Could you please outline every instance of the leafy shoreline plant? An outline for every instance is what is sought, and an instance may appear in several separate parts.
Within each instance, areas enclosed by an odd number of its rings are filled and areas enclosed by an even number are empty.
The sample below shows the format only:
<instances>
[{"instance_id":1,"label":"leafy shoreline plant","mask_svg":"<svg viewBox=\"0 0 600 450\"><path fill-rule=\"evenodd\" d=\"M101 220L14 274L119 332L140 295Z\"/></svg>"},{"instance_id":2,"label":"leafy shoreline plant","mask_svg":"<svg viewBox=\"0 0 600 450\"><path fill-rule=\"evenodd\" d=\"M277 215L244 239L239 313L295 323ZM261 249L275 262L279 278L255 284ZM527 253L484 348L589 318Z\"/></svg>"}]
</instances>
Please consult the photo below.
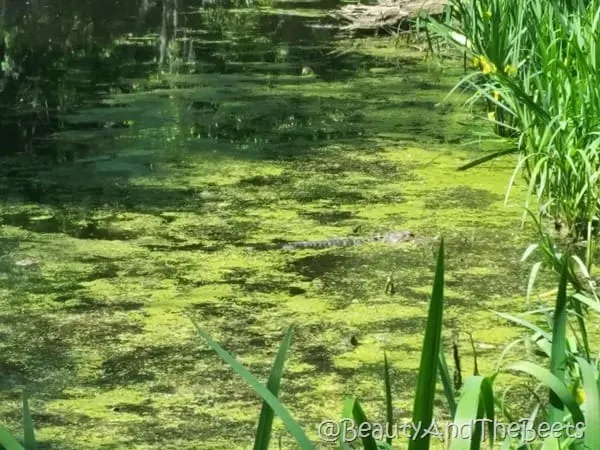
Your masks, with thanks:
<instances>
[{"instance_id":1,"label":"leafy shoreline plant","mask_svg":"<svg viewBox=\"0 0 600 450\"><path fill-rule=\"evenodd\" d=\"M577 331L573 332L589 363L591 356L586 319L590 309L597 311L600 303L593 275L599 233L598 220L600 205L600 91L596 86L600 73L600 19L600 1L554 0L450 0L452 19L441 22L430 20L430 27L437 35L448 39L473 60L479 71L467 75L454 89L464 85L473 92L470 102L486 101L489 110L488 117L495 125L498 135L508 129L515 134L509 137L515 145L513 149L488 155L465 166L469 168L509 153L517 153L519 158L507 189L507 200L518 173L522 175L528 186L525 208L537 232L537 241L525 250L522 261L527 260L536 249L542 257L531 268L527 291L529 298L540 269L546 265L558 273L565 269L568 283L575 290L566 307L576 317ZM543 225L545 218L550 218L559 234L548 232ZM536 214L529 210L530 200L535 195L539 207ZM560 236L560 230L565 230L566 239Z\"/></svg>"},{"instance_id":2,"label":"leafy shoreline plant","mask_svg":"<svg viewBox=\"0 0 600 450\"><path fill-rule=\"evenodd\" d=\"M528 184L528 197L535 195L540 206L540 215L548 217L565 228L573 239L592 241L597 235L599 201L598 182L600 178L600 93L595 84L600 77L600 54L594 50L600 47L600 1L542 0L521 1L511 0L451 0L452 19L444 22L430 21L430 28L440 36L447 38L472 59L479 70L465 77L456 87L465 86L473 91L470 103L484 100L488 106L488 119L494 123L499 134L513 134L514 150L520 156L507 192L507 198L517 173L521 173ZM469 167L508 153L504 150L471 163Z\"/></svg>"},{"instance_id":3,"label":"leafy shoreline plant","mask_svg":"<svg viewBox=\"0 0 600 450\"><path fill-rule=\"evenodd\" d=\"M567 345L568 302L582 301L568 294L568 259L563 257L561 261L561 274L550 334L523 320L517 322L536 331L534 341L550 358L550 370L528 361L520 361L509 365L490 376L473 375L466 380L457 402L441 347L441 338L443 307L444 253L442 240L439 249L415 396L412 420L413 425L419 425L419 431L437 429L432 415L438 374L443 385L455 431L470 427L470 433L454 436L449 445L450 450L470 449L475 450L483 447L485 436L493 449L498 416L515 422L503 398L494 393L494 382L503 371L523 373L532 376L548 394L548 404L540 404L531 416L527 427L522 430L519 448L544 449L559 449L600 448L600 397L597 373L588 355L581 356L574 344ZM255 450L268 449L273 411L277 414L302 449L309 450L316 448L299 425L277 398L284 359L291 342L291 328L286 332L266 387L194 323L201 338L251 386L264 400L254 446ZM351 419L357 424L369 423L357 398L350 397L345 400L341 419ZM361 449L392 449L393 441L389 435L385 441L376 442L372 427L361 438ZM386 398L386 419L393 424L391 382L388 359L384 352L384 375ZM418 432L408 439L408 450L425 450L431 448L431 432ZM555 436L530 438L536 420L542 420L559 433ZM506 434L499 443L501 449L509 449L514 436ZM350 445L341 438L345 435L343 427L339 441L339 449L349 449ZM579 434L569 433L568 429L577 430ZM487 423L487 435L482 426ZM547 412L540 417L539 410ZM496 407L501 415L496 414Z\"/></svg>"}]
</instances>

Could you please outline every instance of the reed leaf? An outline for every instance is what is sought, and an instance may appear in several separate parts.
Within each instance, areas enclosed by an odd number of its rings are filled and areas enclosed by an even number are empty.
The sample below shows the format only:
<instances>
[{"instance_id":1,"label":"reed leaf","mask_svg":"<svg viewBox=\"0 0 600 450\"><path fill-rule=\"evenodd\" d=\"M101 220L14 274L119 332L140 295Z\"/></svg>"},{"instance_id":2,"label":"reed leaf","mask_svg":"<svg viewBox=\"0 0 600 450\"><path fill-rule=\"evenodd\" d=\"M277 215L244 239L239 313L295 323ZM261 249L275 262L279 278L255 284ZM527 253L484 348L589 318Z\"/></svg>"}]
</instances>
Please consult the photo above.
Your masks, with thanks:
<instances>
[{"instance_id":1,"label":"reed leaf","mask_svg":"<svg viewBox=\"0 0 600 450\"><path fill-rule=\"evenodd\" d=\"M346 442L345 441L349 435L345 426L348 420L352 421L355 425L355 430L360 428L361 424L370 424L358 400L354 397L350 397L345 400L342 413L342 424L340 436L341 449ZM377 442L375 440L372 433L361 432L357 437L361 438L364 450L378 450Z\"/></svg>"},{"instance_id":2,"label":"reed leaf","mask_svg":"<svg viewBox=\"0 0 600 450\"><path fill-rule=\"evenodd\" d=\"M427 430L431 425L433 417L433 412L438 363L441 344L441 335L443 311L444 261L444 242L442 237L440 244L437 259L435 276L423 346L413 409L413 423ZM428 450L430 441L430 435L426 433L418 436L413 436L409 441L408 450Z\"/></svg>"},{"instance_id":3,"label":"reed leaf","mask_svg":"<svg viewBox=\"0 0 600 450\"><path fill-rule=\"evenodd\" d=\"M226 363L265 401L280 418L283 422L286 428L292 435L303 450L314 450L315 448L304 432L300 425L296 422L287 410L269 390L241 364L217 343L192 320L192 322L202 340L206 342L217 354Z\"/></svg>"},{"instance_id":4,"label":"reed leaf","mask_svg":"<svg viewBox=\"0 0 600 450\"><path fill-rule=\"evenodd\" d=\"M550 371L535 364L526 361L522 361L513 364L508 367L507 370L513 370L527 373L533 376L546 387L554 392L560 400L567 408L571 414L575 423L580 422L584 422L584 417L575 399L563 382L554 376Z\"/></svg>"},{"instance_id":5,"label":"reed leaf","mask_svg":"<svg viewBox=\"0 0 600 450\"><path fill-rule=\"evenodd\" d=\"M293 330L290 326L286 332L271 370L267 384L267 389L276 397L278 397L281 379L283 374L283 370L287 353L290 347L293 334ZM268 403L264 401L262 406L256 433L254 445L254 450L268 450L271 436L274 412Z\"/></svg>"},{"instance_id":6,"label":"reed leaf","mask_svg":"<svg viewBox=\"0 0 600 450\"><path fill-rule=\"evenodd\" d=\"M391 383L390 370L386 353L384 351L384 379L385 385L386 407L387 431L386 442L391 445L392 443L392 434L393 430L391 428L394 421L393 409L392 398L392 390Z\"/></svg>"},{"instance_id":7,"label":"reed leaf","mask_svg":"<svg viewBox=\"0 0 600 450\"><path fill-rule=\"evenodd\" d=\"M567 288L568 266L567 260L564 259L554 313L552 340L551 357L550 365L552 374L561 382L565 383L565 371L567 359L566 346L567 304ZM564 417L563 404L555 393L551 389L550 394L550 409L549 416L550 424L561 423Z\"/></svg>"},{"instance_id":8,"label":"reed leaf","mask_svg":"<svg viewBox=\"0 0 600 450\"><path fill-rule=\"evenodd\" d=\"M585 401L585 436L584 438L585 448L600 448L600 391L598 385L597 374L593 367L583 358L576 358L581 372Z\"/></svg>"},{"instance_id":9,"label":"reed leaf","mask_svg":"<svg viewBox=\"0 0 600 450\"><path fill-rule=\"evenodd\" d=\"M37 446L35 438L34 426L30 410L28 396L26 390L23 393L23 417L24 439L24 446L26 450L37 450Z\"/></svg>"}]
</instances>

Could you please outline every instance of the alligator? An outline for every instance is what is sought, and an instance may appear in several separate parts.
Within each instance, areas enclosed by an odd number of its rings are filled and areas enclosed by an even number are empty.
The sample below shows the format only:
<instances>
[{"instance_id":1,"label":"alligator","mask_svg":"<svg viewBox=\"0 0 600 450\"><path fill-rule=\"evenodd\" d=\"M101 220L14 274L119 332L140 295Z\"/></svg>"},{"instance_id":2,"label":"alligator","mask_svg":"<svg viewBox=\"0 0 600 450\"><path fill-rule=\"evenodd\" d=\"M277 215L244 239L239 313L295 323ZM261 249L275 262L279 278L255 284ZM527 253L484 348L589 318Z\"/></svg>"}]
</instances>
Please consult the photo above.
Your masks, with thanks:
<instances>
[{"instance_id":1,"label":"alligator","mask_svg":"<svg viewBox=\"0 0 600 450\"><path fill-rule=\"evenodd\" d=\"M350 237L332 238L323 240L305 241L294 242L288 243L282 246L282 250L293 250L311 248L326 248L338 246L353 246L367 243L376 242L393 245L411 240L415 237L413 233L409 231L394 231L392 232L365 237Z\"/></svg>"}]
</instances>

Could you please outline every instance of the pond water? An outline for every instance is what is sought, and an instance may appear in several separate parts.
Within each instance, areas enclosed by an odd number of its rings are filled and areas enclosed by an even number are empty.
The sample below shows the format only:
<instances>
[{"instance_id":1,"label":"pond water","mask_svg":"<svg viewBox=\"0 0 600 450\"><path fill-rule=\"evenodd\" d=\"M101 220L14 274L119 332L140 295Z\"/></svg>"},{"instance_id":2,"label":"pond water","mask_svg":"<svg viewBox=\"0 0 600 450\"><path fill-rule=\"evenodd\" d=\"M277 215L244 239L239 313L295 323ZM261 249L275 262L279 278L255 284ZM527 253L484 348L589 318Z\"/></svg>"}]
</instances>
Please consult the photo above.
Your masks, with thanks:
<instances>
[{"instance_id":1,"label":"pond water","mask_svg":"<svg viewBox=\"0 0 600 450\"><path fill-rule=\"evenodd\" d=\"M326 14L337 2L293 2L252 7L181 1L176 11L150 2L39 2L24 6L7 2L3 17L8 39L4 52L6 73L1 102L3 147L0 168L0 266L0 418L19 430L20 386L32 390L34 417L40 443L55 449L249 448L261 403L196 336L188 315L264 380L287 326L295 325L295 336L282 387L281 399L314 438L319 421L338 418L345 395L358 395L372 420L384 419L383 350L394 368L394 394L399 419L409 418L439 235L444 236L447 250L446 332L472 332L481 372L492 371L503 345L519 333L490 310L523 311L528 268L518 263L529 237L520 230L521 197L504 205L504 195L514 162L508 159L460 173L455 169L491 146L476 138L491 128L461 105L465 97L443 98L464 73L460 59L440 62L425 52L426 44L389 37L340 38ZM274 244L408 229L421 238L418 243L283 251ZM460 337L465 373L473 369L471 344L464 333ZM285 449L295 447L277 422L275 436ZM391 273L395 287L392 295L384 288Z\"/></svg>"}]
</instances>

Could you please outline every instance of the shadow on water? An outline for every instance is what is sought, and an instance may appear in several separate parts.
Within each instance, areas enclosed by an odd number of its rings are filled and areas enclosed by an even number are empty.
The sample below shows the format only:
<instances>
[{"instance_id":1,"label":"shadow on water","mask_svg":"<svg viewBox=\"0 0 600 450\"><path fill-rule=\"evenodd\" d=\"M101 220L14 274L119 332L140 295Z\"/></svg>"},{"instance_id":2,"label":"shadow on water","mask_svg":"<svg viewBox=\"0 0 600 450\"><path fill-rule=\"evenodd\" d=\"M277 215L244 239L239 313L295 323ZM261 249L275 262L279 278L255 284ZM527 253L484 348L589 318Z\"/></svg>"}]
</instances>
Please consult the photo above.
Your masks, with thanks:
<instances>
[{"instance_id":1,"label":"shadow on water","mask_svg":"<svg viewBox=\"0 0 600 450\"><path fill-rule=\"evenodd\" d=\"M203 1L179 2L179 9L163 9L160 2L144 1L139 10L126 9L118 2L102 11L93 6L82 4L72 18L63 18L47 26L43 33L35 33L32 24L44 11L32 11L19 21L14 13L14 38L27 39L27 49L13 46L4 49L13 65L2 91L3 99L0 103L10 113L14 112L22 118L16 121L9 115L3 115L3 136L9 138L7 148L49 151L42 141L45 134L75 127L62 119L62 113L99 100L103 94L118 92L127 93L137 89L131 79L140 80L156 72L155 59L163 59L169 69L224 73L259 73L300 75L307 64L321 78L331 80L353 75L358 68L384 62L372 60L356 52L341 55L335 49L335 28L314 27L332 22L323 15L303 15L300 9L288 2L281 2L282 14L268 9L259 11L252 9L234 13L216 7L202 8ZM336 2L320 1L303 3L300 8L334 8ZM72 31L66 34L57 30L56 26ZM30 97L20 97L26 90L31 91ZM300 14L289 14L284 10L298 10ZM54 37L50 46L43 38ZM402 65L414 63L407 59ZM42 60L53 64L39 64Z\"/></svg>"}]
</instances>

